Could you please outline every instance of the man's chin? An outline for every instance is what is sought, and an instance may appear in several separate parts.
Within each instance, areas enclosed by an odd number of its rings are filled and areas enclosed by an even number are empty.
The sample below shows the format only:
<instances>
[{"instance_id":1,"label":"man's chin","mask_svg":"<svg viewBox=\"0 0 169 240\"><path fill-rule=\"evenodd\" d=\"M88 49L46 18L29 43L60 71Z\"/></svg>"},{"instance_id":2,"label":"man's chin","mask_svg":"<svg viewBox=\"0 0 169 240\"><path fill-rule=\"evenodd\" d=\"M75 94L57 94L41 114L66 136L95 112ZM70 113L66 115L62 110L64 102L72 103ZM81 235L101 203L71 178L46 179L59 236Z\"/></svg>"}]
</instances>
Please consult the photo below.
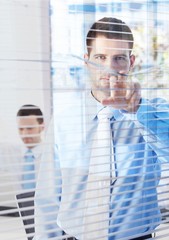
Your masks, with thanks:
<instances>
[{"instance_id":1,"label":"man's chin","mask_svg":"<svg viewBox=\"0 0 169 240\"><path fill-rule=\"evenodd\" d=\"M106 93L102 92L101 93L97 95L96 99L100 102L103 102L101 101L110 97L110 93Z\"/></svg>"},{"instance_id":2,"label":"man's chin","mask_svg":"<svg viewBox=\"0 0 169 240\"><path fill-rule=\"evenodd\" d=\"M99 87L99 88L96 89L98 90L92 91L93 98L94 97L97 101L101 102L102 100L110 97L110 89L108 88Z\"/></svg>"},{"instance_id":3,"label":"man's chin","mask_svg":"<svg viewBox=\"0 0 169 240\"><path fill-rule=\"evenodd\" d=\"M25 139L23 141L25 145L33 144L33 142L31 140Z\"/></svg>"},{"instance_id":4,"label":"man's chin","mask_svg":"<svg viewBox=\"0 0 169 240\"><path fill-rule=\"evenodd\" d=\"M101 95L105 98L106 98L110 97L110 89L108 88L102 88L101 93Z\"/></svg>"}]
</instances>

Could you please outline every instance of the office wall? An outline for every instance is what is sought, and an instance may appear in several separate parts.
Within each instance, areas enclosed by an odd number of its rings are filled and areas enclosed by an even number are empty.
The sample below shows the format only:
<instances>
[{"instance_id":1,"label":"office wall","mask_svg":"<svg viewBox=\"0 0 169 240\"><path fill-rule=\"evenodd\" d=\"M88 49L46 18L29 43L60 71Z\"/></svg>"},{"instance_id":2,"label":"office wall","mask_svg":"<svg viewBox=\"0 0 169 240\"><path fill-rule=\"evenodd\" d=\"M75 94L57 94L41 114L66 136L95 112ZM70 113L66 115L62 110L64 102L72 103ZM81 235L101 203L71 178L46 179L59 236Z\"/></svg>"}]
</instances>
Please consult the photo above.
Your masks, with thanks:
<instances>
[{"instance_id":1,"label":"office wall","mask_svg":"<svg viewBox=\"0 0 169 240\"><path fill-rule=\"evenodd\" d=\"M0 121L1 128L0 135L0 141L20 141L16 129L16 113L19 107L24 104L35 104L41 107L47 121L49 120L51 108L50 89L50 42L49 2L48 0L16 0L18 1L10 0L0 0L0 35L1 33L0 42L0 110L1 108Z\"/></svg>"}]
</instances>

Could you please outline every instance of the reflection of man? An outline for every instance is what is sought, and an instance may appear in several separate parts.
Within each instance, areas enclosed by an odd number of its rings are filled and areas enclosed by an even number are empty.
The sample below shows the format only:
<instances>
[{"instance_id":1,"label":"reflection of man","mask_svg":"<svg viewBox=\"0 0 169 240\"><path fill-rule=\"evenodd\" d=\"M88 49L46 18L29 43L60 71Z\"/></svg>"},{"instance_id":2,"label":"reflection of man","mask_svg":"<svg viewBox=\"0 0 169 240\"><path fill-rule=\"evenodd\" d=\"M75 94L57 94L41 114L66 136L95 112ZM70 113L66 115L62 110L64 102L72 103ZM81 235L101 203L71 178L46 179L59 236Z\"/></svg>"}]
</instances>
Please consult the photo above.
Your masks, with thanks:
<instances>
[{"instance_id":1,"label":"reflection of man","mask_svg":"<svg viewBox=\"0 0 169 240\"><path fill-rule=\"evenodd\" d=\"M17 144L13 143L11 144L5 144L1 143L0 148L0 152L1 172L8 172L8 181L12 180L11 181L13 188L19 191L26 188L22 183L32 183L35 187L35 180L39 167L42 150L42 132L44 128L44 124L43 115L41 111L37 106L33 105L24 105L17 111L17 123L20 137L23 141L24 145ZM24 180L24 176L23 176L26 172L26 166L31 177L31 169L32 167L32 172L34 176L34 181L28 180ZM32 158L32 163L29 163L29 160Z\"/></svg>"},{"instance_id":2,"label":"reflection of man","mask_svg":"<svg viewBox=\"0 0 169 240\"><path fill-rule=\"evenodd\" d=\"M108 240L133 239L142 240L150 238L153 231L160 223L160 212L158 206L156 189L160 176L160 163L168 161L169 149L168 133L169 121L169 105L162 99L155 99L149 100L141 98L140 85L129 80L128 75L136 59L132 53L133 43L133 36L129 27L120 20L112 18L104 18L92 25L87 37L87 44L88 52L85 56L86 65L91 81L91 91L86 93L85 104L80 106L79 99L67 99L67 106L62 106L62 114L56 112L56 117L55 121L57 130L58 157L60 164L62 176L62 188L57 192L61 194L61 198L55 197L48 192L43 193L39 187L36 194L43 199L48 196L49 201L61 200L56 204L60 205L56 212L55 221L64 232L81 240L91 240L95 239ZM37 200L37 208L41 213L41 224L48 217L44 215L42 204ZM40 232L35 239L46 239L48 234L44 232ZM39 180L43 180L44 176L40 173ZM106 122L107 126L103 128L103 122ZM100 120L100 115L104 120ZM109 130L106 129L109 124ZM55 233L57 234L57 227Z\"/></svg>"},{"instance_id":3,"label":"reflection of man","mask_svg":"<svg viewBox=\"0 0 169 240\"><path fill-rule=\"evenodd\" d=\"M2 143L0 145L0 172L1 170L0 178L1 182L0 186L0 190L3 194L0 200L0 206L4 206L3 209L7 209L11 207L16 207L16 194L22 193L26 191L35 190L35 183L37 175L39 168L42 151L42 132L44 128L44 124L43 115L41 111L37 106L33 105L23 105L19 110L17 114L17 120L18 128L20 136L23 141L24 145L21 145L13 143L12 144ZM16 215L11 213L10 215Z\"/></svg>"},{"instance_id":4,"label":"reflection of man","mask_svg":"<svg viewBox=\"0 0 169 240\"><path fill-rule=\"evenodd\" d=\"M22 188L26 189L35 188L36 174L39 163L39 157L41 153L42 149L42 148L41 144L42 140L41 134L44 129L44 122L43 115L41 111L37 106L33 105L23 105L19 110L17 114L17 121L19 133L22 140L25 145L24 162L23 166L22 179Z\"/></svg>"}]
</instances>

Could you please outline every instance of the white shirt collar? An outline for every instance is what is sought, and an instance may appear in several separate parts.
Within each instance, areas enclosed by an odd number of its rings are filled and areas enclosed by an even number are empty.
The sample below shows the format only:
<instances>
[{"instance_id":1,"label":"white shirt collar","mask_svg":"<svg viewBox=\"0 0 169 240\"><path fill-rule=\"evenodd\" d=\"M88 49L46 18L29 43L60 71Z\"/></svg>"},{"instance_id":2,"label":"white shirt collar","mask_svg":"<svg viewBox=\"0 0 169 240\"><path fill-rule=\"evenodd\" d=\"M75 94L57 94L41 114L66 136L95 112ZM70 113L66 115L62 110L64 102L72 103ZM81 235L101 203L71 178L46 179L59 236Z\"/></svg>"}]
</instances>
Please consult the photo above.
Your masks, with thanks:
<instances>
[{"instance_id":1,"label":"white shirt collar","mask_svg":"<svg viewBox=\"0 0 169 240\"><path fill-rule=\"evenodd\" d=\"M100 102L95 99L91 92L92 91L86 91L85 98L86 103L85 106L86 115L90 121L94 120L97 115L98 112L103 108L105 107L100 103Z\"/></svg>"},{"instance_id":2,"label":"white shirt collar","mask_svg":"<svg viewBox=\"0 0 169 240\"><path fill-rule=\"evenodd\" d=\"M41 143L35 146L36 147L31 148L31 150L35 158L37 158L42 154L43 144ZM24 155L26 151L27 152L29 149L25 147L24 148L23 153Z\"/></svg>"}]
</instances>

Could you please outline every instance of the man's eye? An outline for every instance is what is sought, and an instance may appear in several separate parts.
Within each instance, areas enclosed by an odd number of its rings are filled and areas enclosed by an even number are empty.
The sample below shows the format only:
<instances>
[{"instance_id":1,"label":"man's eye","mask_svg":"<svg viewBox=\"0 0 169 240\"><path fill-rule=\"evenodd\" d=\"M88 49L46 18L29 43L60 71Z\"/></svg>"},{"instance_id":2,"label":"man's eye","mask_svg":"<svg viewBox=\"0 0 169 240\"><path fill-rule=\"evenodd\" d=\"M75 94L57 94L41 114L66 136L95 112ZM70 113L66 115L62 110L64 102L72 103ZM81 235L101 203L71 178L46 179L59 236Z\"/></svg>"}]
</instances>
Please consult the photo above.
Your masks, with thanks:
<instances>
[{"instance_id":1,"label":"man's eye","mask_svg":"<svg viewBox=\"0 0 169 240\"><path fill-rule=\"evenodd\" d=\"M114 60L119 61L127 61L127 58L124 56L118 56L114 58L116 59Z\"/></svg>"},{"instance_id":2,"label":"man's eye","mask_svg":"<svg viewBox=\"0 0 169 240\"><path fill-rule=\"evenodd\" d=\"M100 60L105 60L107 58L105 56L99 55L95 57L95 59Z\"/></svg>"}]
</instances>

